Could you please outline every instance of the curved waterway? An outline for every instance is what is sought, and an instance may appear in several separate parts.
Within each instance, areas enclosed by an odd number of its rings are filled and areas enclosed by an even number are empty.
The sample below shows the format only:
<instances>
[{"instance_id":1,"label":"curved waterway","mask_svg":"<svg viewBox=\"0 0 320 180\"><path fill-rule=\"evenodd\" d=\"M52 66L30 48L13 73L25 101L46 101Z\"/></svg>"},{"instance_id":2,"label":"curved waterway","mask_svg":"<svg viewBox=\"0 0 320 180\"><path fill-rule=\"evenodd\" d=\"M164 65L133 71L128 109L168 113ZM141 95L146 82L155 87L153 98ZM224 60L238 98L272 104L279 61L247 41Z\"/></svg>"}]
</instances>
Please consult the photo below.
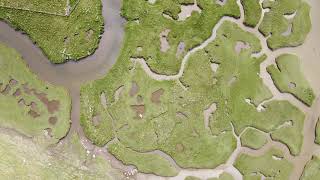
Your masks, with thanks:
<instances>
[{"instance_id":1,"label":"curved waterway","mask_svg":"<svg viewBox=\"0 0 320 180\"><path fill-rule=\"evenodd\" d=\"M9 46L16 49L22 56L32 71L37 74L40 79L47 81L55 85L63 86L68 89L72 98L72 109L71 116L72 124L71 131L79 134L85 148L97 154L103 155L114 166L122 170L129 171L135 167L125 167L103 148L96 147L88 140L85 137L79 123L80 117L80 84L101 78L104 76L116 61L121 48L124 35L124 26L125 20L120 16L121 4L121 0L102 0L103 6L103 14L105 23L104 32L97 51L93 55L83 59L78 62L71 61L64 64L52 64L37 46L25 35L16 31L4 22L0 22L0 42L4 43ZM291 156L287 148L274 142L270 142L269 145L259 151L252 151L244 148L238 147L234 154L237 155L240 153L247 152L253 155L257 155L270 148L268 146L274 146L283 150L288 158L294 165L295 169L290 179L298 179L306 162L310 159L313 153L319 151L319 146L313 144L315 124L320 113L320 98L318 98L313 107L308 108L288 94L281 94L275 87L269 76L265 71L266 66L274 63L274 58L278 55L284 53L293 53L299 55L302 59L302 67L316 94L320 94L320 83L318 82L320 62L320 49L319 42L320 23L316 20L320 18L320 12L312 8L311 13L313 28L304 45L296 48L285 48L279 51L273 52L268 49L266 44L262 42L265 51L270 57L261 66L261 77L272 91L276 99L288 100L305 112L307 116L304 131L304 142L301 155L296 157ZM180 174L172 179L182 179L189 175L193 175L204 178L219 176L223 172L228 172L233 175L236 179L242 179L238 171L232 166L233 161L224 166L209 170L203 170L181 169ZM261 34L257 33L257 29L251 29L242 25L243 17L243 8L238 0L241 11L241 19L237 20L230 18L225 19L236 23L242 28L257 35L261 41L264 39ZM138 173L137 179L168 179L150 175L142 174ZM312 7L319 7L320 2L316 0L308 0ZM152 78L154 74L148 72L148 68L144 67L146 71ZM175 79L175 77L164 77L164 79L171 78ZM181 70L180 75L184 70L182 65ZM198 49L195 48L190 54ZM217 25L216 29L220 26Z\"/></svg>"}]
</instances>

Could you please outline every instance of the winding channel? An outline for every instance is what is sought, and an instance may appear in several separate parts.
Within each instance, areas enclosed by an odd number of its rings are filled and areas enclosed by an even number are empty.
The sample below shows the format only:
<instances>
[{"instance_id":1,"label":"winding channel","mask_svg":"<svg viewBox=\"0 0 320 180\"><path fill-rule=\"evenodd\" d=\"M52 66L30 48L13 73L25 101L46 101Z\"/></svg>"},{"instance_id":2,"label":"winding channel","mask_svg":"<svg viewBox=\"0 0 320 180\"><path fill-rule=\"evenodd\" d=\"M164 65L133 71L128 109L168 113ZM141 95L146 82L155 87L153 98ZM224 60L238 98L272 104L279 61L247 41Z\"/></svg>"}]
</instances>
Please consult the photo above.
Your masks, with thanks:
<instances>
[{"instance_id":1,"label":"winding channel","mask_svg":"<svg viewBox=\"0 0 320 180\"><path fill-rule=\"evenodd\" d=\"M71 131L78 132L85 148L90 150L95 153L103 155L116 167L123 170L128 168L123 165L107 152L105 148L99 148L93 145L85 138L79 123L80 115L80 85L85 82L95 80L103 77L116 61L122 46L122 42L124 38L124 27L125 21L120 15L121 5L121 1L117 0L102 0L103 6L103 14L105 23L104 32L98 49L93 55L83 59L78 62L71 61L64 64L55 65L51 63L38 47L26 36L16 31L4 22L0 22L0 41L15 49L22 54L23 58L33 72L37 74L40 79L47 81L55 85L63 86L68 89L72 98L72 107L71 118L72 124ZM203 178L218 176L223 172L228 172L233 175L237 179L242 179L241 175L232 165L236 156L240 153L247 153L255 155L263 153L272 146L276 146L285 152L286 157L295 165L295 169L290 179L298 179L302 172L303 168L307 161L311 159L312 154L320 150L318 146L313 143L315 126L317 118L320 113L320 99L318 98L312 108L307 107L291 95L281 93L277 90L265 69L269 65L274 63L274 59L280 54L289 52L297 54L303 58L310 58L307 62L303 62L304 69L307 77L310 81L317 95L320 91L320 83L317 81L320 74L315 72L320 66L320 46L318 48L320 27L317 21L320 17L320 13L314 9L311 10L312 22L315 25L304 46L295 48L286 48L276 51L270 51L267 47L264 37L255 29L249 28L243 25L243 8L239 0L238 1L241 12L241 18L238 20L227 17L222 18L214 28L211 37L202 44L188 52L184 58L179 73L173 76L166 76L153 73L145 63L144 59L135 59L143 68L148 75L156 80L177 80L183 73L185 64L191 54L205 47L215 39L216 32L224 21L229 21L237 23L241 28L254 34L260 39L263 47L263 53L267 53L268 59L261 66L261 71L260 75L264 82L270 89L274 95L274 99L288 100L305 112L307 116L304 131L304 142L301 155L295 157L291 156L287 148L276 142L270 141L261 151L253 151L250 149L242 148L239 142L239 137L236 137L238 141L238 147L228 162L215 169L207 170L202 170L182 169L177 177L171 179L183 179L187 176L192 175ZM166 179L151 175L147 175L139 173L137 179ZM320 7L320 2L317 0L308 0L313 7ZM305 45L308 48L312 47L313 49L305 49Z\"/></svg>"}]
</instances>

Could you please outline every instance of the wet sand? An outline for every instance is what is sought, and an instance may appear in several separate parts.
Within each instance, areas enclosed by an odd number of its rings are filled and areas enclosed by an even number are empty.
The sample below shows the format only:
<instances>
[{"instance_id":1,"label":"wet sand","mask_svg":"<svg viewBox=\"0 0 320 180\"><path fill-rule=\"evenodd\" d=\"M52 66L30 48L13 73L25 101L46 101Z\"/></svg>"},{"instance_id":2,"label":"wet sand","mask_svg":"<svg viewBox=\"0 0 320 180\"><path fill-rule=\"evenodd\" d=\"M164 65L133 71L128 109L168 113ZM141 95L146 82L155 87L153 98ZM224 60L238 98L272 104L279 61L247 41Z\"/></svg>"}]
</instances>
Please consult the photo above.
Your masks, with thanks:
<instances>
[{"instance_id":1,"label":"wet sand","mask_svg":"<svg viewBox=\"0 0 320 180\"><path fill-rule=\"evenodd\" d=\"M60 85L65 87L69 90L72 97L72 130L80 133L85 147L105 156L119 168L128 171L128 167L123 166L111 155L103 148L98 148L91 144L84 136L79 124L80 114L80 84L85 82L103 77L116 61L118 55L120 51L124 34L123 27L124 21L120 16L121 1L116 0L103 0L103 14L105 18L105 32L101 40L100 45L95 54L78 62L69 62L65 64L57 65L51 64L38 47L31 42L28 37L14 30L5 23L0 22L0 41L18 50L23 56L30 68L34 72L42 79L50 82L56 85ZM254 29L243 26L243 9L241 8L242 19L237 20L230 18L223 18L213 30L212 37L198 47L188 52L184 59L180 70L178 74L173 76L167 76L151 73L149 68L145 65L142 59L134 60L139 62L145 70L148 75L157 80L177 80L183 73L185 64L191 54L207 46L207 44L215 39L215 33L219 26L226 20L235 22L242 28L257 35L262 42L263 48L263 52L268 54L268 58L261 66L261 70L260 75L263 79L264 83L271 89L275 99L279 99L288 100L306 113L307 117L305 121L304 136L304 142L302 152L300 156L294 157L290 155L287 147L276 142L268 143L265 147L260 150L256 151L246 148L237 148L237 153L242 152L246 152L255 155L259 155L264 152L273 145L283 150L289 160L294 163L295 167L294 171L290 179L299 179L301 173L305 164L311 157L313 153L320 150L319 146L313 144L315 125L320 112L320 99L317 100L312 108L307 107L291 95L280 93L273 83L269 75L264 68L274 63L274 58L283 53L290 53L297 54L302 60L302 67L307 79L309 80L317 95L320 94L320 84L318 79L320 75L320 48L319 44L320 40L320 25L318 21L320 13L315 7L320 7L320 2L317 0L308 0L312 8L311 14L313 27L304 45L294 48L285 48L272 52L267 47L263 36ZM208 177L217 176L223 172L220 168L212 170L197 170L193 169L185 170L181 170L179 176L171 179L183 179L188 175L194 175L200 177ZM233 160L228 163L228 168L222 168L229 172L237 179L242 179L239 175L237 171L230 165ZM147 175L138 173L137 179L168 179L151 175ZM166 156L167 159L171 157Z\"/></svg>"}]
</instances>

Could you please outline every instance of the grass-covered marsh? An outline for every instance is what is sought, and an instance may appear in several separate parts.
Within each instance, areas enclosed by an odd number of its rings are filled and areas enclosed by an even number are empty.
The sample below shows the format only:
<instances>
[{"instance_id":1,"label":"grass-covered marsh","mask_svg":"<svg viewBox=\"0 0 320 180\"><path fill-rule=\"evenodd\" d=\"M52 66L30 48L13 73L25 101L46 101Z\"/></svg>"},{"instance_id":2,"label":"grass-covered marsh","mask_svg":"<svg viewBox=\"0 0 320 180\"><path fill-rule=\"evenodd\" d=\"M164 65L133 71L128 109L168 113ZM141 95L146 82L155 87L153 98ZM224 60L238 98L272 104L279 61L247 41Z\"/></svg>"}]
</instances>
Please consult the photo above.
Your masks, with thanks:
<instances>
[{"instance_id":1,"label":"grass-covered marsh","mask_svg":"<svg viewBox=\"0 0 320 180\"><path fill-rule=\"evenodd\" d=\"M25 32L38 47L40 47L49 60L54 63L62 63L68 60L78 60L94 53L98 46L101 37L100 36L103 32L103 25L104 25L102 13L102 5L100 0L81 0L71 14L67 17L20 10L0 7L0 20L5 21L18 30Z\"/></svg>"},{"instance_id":2,"label":"grass-covered marsh","mask_svg":"<svg viewBox=\"0 0 320 180\"><path fill-rule=\"evenodd\" d=\"M71 101L68 92L64 89L60 87L56 87L50 84L40 80L37 76L30 71L18 52L1 44L0 45L0 121L1 127L12 128L29 137L42 137L44 136L55 141L65 136L69 129L70 125L70 115Z\"/></svg>"},{"instance_id":3,"label":"grass-covered marsh","mask_svg":"<svg viewBox=\"0 0 320 180\"><path fill-rule=\"evenodd\" d=\"M43 13L56 15L65 16L69 15L71 11L79 1L80 0L70 0L72 1L66 0L57 0L53 1L49 0L0 0L0 7L4 7L9 8L20 10L31 11Z\"/></svg>"},{"instance_id":4,"label":"grass-covered marsh","mask_svg":"<svg viewBox=\"0 0 320 180\"><path fill-rule=\"evenodd\" d=\"M203 49L191 55L185 67L183 76L178 79L169 81L157 81L148 76L140 64L131 61L130 45L126 43L118 61L105 78L87 84L81 88L81 123L87 136L95 143L102 146L111 141L108 146L113 145L111 140L116 138L129 151L146 154L152 151L159 150L170 156L182 168L213 168L225 162L236 147L236 140L232 133L233 128L238 135L248 126L270 133L273 139L286 144L294 155L299 154L303 138L302 134L304 115L300 110L286 101L272 101L263 105L265 109L259 110L258 106L266 100L270 99L272 95L259 76L261 62L265 61L266 55L256 58L251 55L262 50L258 39L252 34L243 30L235 24L230 22L224 22L218 30L216 39ZM125 163L135 165L139 170L144 169L143 162L135 161L133 156L128 156L122 148L120 152L115 151L111 152ZM208 109L214 102L217 108L209 118L209 122L205 122L204 111ZM283 125L293 121L292 125L288 126ZM213 69L212 64L218 67Z\"/></svg>"},{"instance_id":5,"label":"grass-covered marsh","mask_svg":"<svg viewBox=\"0 0 320 180\"><path fill-rule=\"evenodd\" d=\"M261 18L262 10L260 3L260 0L241 0L241 2L243 6L245 15L244 20L244 24L250 27L256 27L258 24Z\"/></svg>"},{"instance_id":6,"label":"grass-covered marsh","mask_svg":"<svg viewBox=\"0 0 320 180\"><path fill-rule=\"evenodd\" d=\"M251 148L252 149L259 149L264 146L267 142L267 138L266 135L259 131L255 129L249 128L242 134L241 139L241 145L247 147Z\"/></svg>"},{"instance_id":7,"label":"grass-covered marsh","mask_svg":"<svg viewBox=\"0 0 320 180\"><path fill-rule=\"evenodd\" d=\"M310 86L309 82L306 79L301 69L300 59L297 56L289 54L283 54L276 58L276 66L274 65L270 65L267 69L271 76L275 84L280 91L286 93L290 93L307 105L310 106L312 105L315 98L315 94Z\"/></svg>"},{"instance_id":8,"label":"grass-covered marsh","mask_svg":"<svg viewBox=\"0 0 320 180\"><path fill-rule=\"evenodd\" d=\"M306 1L300 0L279 0L275 1L271 0L267 0L263 2L263 8L265 9L269 8L270 12L266 12L263 20L259 28L259 29L264 36L268 37L267 41L268 45L271 49L277 49L285 47L293 47L302 45L311 28L310 7Z\"/></svg>"},{"instance_id":9,"label":"grass-covered marsh","mask_svg":"<svg viewBox=\"0 0 320 180\"><path fill-rule=\"evenodd\" d=\"M304 171L301 177L299 178L302 180L314 180L319 178L320 176L320 170L319 172L320 164L320 160L319 155L313 155L312 159L307 163L304 169Z\"/></svg>"},{"instance_id":10,"label":"grass-covered marsh","mask_svg":"<svg viewBox=\"0 0 320 180\"><path fill-rule=\"evenodd\" d=\"M282 180L289 179L291 173L293 169L293 165L287 160L284 158L283 154L284 153L279 150L275 149L269 149L264 155L258 156L254 156L246 154L240 154L240 155L237 159L234 165L240 171L243 176L244 174L244 180L260 179L264 177L269 178Z\"/></svg>"}]
</instances>

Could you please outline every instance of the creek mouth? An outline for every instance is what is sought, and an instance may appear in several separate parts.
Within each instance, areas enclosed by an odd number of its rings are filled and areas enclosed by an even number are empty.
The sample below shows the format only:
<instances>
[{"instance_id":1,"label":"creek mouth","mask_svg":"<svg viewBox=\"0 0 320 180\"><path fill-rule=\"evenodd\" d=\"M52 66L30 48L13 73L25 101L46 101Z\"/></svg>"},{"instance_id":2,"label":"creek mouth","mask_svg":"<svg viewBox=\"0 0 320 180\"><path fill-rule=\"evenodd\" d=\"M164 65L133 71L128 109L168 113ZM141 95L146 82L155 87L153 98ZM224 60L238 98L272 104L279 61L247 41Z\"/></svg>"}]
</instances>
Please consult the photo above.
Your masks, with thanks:
<instances>
[{"instance_id":1,"label":"creek mouth","mask_svg":"<svg viewBox=\"0 0 320 180\"><path fill-rule=\"evenodd\" d=\"M103 77L111 68L115 63L120 52L124 35L124 30L125 20L120 15L121 5L121 1L115 0L102 0L102 12L104 19L104 32L100 41L98 48L94 54L86 58L84 58L79 61L69 61L63 64L55 64L51 63L41 50L41 49L32 42L29 37L20 32L15 30L6 23L0 20L0 41L10 47L14 48L20 53L30 69L42 80L49 82L52 84L65 87L69 92L72 98L72 108L71 117L72 125L71 130L76 130L81 135L83 135L79 122L80 116L80 87L82 83L95 80Z\"/></svg>"}]
</instances>

